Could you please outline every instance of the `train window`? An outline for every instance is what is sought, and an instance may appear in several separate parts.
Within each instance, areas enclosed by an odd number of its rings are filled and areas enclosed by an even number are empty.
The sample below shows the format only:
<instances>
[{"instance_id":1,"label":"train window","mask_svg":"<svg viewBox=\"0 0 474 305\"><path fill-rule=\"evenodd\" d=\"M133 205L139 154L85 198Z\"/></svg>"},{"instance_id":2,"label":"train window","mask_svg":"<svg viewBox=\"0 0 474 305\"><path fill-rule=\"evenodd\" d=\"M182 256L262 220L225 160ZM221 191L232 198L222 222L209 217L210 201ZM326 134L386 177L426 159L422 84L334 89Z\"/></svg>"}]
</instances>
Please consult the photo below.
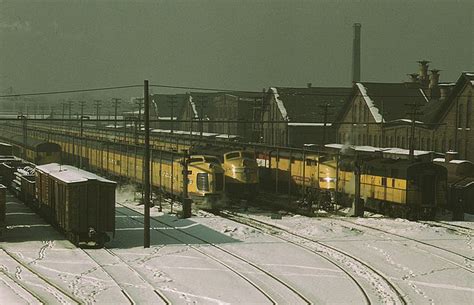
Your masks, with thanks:
<instances>
[{"instance_id":1,"label":"train window","mask_svg":"<svg viewBox=\"0 0 474 305\"><path fill-rule=\"evenodd\" d=\"M188 162L188 164L200 162L204 161L203 160L202 158L190 158Z\"/></svg>"},{"instance_id":2,"label":"train window","mask_svg":"<svg viewBox=\"0 0 474 305\"><path fill-rule=\"evenodd\" d=\"M218 164L218 165L220 164L219 160L215 157L213 157L205 156L204 158L205 162L209 163Z\"/></svg>"},{"instance_id":3,"label":"train window","mask_svg":"<svg viewBox=\"0 0 474 305\"><path fill-rule=\"evenodd\" d=\"M317 161L315 160L307 159L306 161L306 165L309 166L313 166L317 165Z\"/></svg>"},{"instance_id":4,"label":"train window","mask_svg":"<svg viewBox=\"0 0 474 305\"><path fill-rule=\"evenodd\" d=\"M252 152L242 152L242 157L244 158L255 159L255 154Z\"/></svg>"},{"instance_id":5,"label":"train window","mask_svg":"<svg viewBox=\"0 0 474 305\"><path fill-rule=\"evenodd\" d=\"M380 182L382 182L382 186L387 186L387 178L386 177L382 177L382 181Z\"/></svg>"},{"instance_id":6,"label":"train window","mask_svg":"<svg viewBox=\"0 0 474 305\"><path fill-rule=\"evenodd\" d=\"M197 175L196 182L198 190L205 191L209 191L209 178L207 173L198 173Z\"/></svg>"},{"instance_id":7,"label":"train window","mask_svg":"<svg viewBox=\"0 0 474 305\"><path fill-rule=\"evenodd\" d=\"M239 152L231 152L233 153L229 153L225 156L226 158L226 160L235 159L240 157L240 156Z\"/></svg>"}]
</instances>

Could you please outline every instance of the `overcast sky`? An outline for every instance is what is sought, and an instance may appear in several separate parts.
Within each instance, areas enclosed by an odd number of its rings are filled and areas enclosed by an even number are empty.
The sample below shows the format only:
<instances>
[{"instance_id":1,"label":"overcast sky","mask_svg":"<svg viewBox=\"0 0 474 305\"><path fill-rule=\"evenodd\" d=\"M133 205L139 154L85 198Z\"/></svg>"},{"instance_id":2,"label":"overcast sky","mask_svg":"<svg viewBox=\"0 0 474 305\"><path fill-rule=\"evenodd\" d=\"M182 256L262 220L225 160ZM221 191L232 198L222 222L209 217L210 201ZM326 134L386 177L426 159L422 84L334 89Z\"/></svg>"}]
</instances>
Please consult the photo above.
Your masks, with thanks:
<instances>
[{"instance_id":1,"label":"overcast sky","mask_svg":"<svg viewBox=\"0 0 474 305\"><path fill-rule=\"evenodd\" d=\"M455 81L462 70L474 70L474 29L473 25L474 1L396 1L355 1L299 1L295 0L275 1L225 1L188 0L184 1L52 1L0 0L0 92L13 85L16 92L23 92L134 84L141 84L146 78L155 83L249 90L258 90L270 86L306 86L307 81L316 86L351 86L352 26L354 22L362 22L362 81L396 82L407 80L406 74L418 71L417 59L428 59L432 61L431 67L441 69L441 81Z\"/></svg>"}]
</instances>

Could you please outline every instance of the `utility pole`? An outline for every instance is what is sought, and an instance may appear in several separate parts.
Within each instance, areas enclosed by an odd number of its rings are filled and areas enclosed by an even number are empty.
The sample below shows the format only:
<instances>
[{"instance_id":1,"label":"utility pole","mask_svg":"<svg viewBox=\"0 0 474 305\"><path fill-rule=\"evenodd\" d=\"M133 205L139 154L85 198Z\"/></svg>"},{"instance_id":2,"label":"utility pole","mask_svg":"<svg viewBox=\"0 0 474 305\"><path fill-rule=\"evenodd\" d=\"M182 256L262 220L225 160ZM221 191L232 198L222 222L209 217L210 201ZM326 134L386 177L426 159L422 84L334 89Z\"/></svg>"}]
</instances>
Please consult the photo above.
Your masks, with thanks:
<instances>
[{"instance_id":1,"label":"utility pole","mask_svg":"<svg viewBox=\"0 0 474 305\"><path fill-rule=\"evenodd\" d=\"M182 173L183 177L182 204L183 208L182 209L182 218L190 218L192 214L191 203L192 202L188 197L188 152L187 150L183 150L183 157L182 166L183 166Z\"/></svg>"},{"instance_id":2,"label":"utility pole","mask_svg":"<svg viewBox=\"0 0 474 305\"><path fill-rule=\"evenodd\" d=\"M149 125L149 105L150 101L149 96L149 87L148 80L144 80L144 87L145 123L145 148L143 169L144 173L144 231L144 248L150 248L150 147L149 138L150 134Z\"/></svg>"},{"instance_id":3,"label":"utility pole","mask_svg":"<svg viewBox=\"0 0 474 305\"><path fill-rule=\"evenodd\" d=\"M114 135L117 128L117 116L118 106L120 103L121 99L119 98L112 98L112 100L114 104ZM125 126L124 127L125 129Z\"/></svg>"},{"instance_id":4,"label":"utility pole","mask_svg":"<svg viewBox=\"0 0 474 305\"><path fill-rule=\"evenodd\" d=\"M323 123L324 121L323 130L323 136L322 145L326 144L327 136L327 127L328 119L327 119L329 114L328 112L329 108L333 108L333 106L332 106L327 103L323 104L325 105L320 105L319 108L321 108L323 111Z\"/></svg>"},{"instance_id":5,"label":"utility pole","mask_svg":"<svg viewBox=\"0 0 474 305\"><path fill-rule=\"evenodd\" d=\"M100 109L102 101L100 100L95 100L94 103L95 101L96 111L96 125L97 129L99 127L100 113Z\"/></svg>"},{"instance_id":6,"label":"utility pole","mask_svg":"<svg viewBox=\"0 0 474 305\"><path fill-rule=\"evenodd\" d=\"M200 113L198 113L199 120L200 124L200 137L202 140L203 136L203 122L204 110L206 106L204 105L206 101L205 100L203 96L199 96L198 100L199 102L200 109Z\"/></svg>"},{"instance_id":7,"label":"utility pole","mask_svg":"<svg viewBox=\"0 0 474 305\"><path fill-rule=\"evenodd\" d=\"M171 120L170 125L171 131L171 135L173 135L174 131L174 108L177 101L176 100L176 96L170 96L169 98L170 100L168 102L170 106L171 114Z\"/></svg>"},{"instance_id":8,"label":"utility pole","mask_svg":"<svg viewBox=\"0 0 474 305\"><path fill-rule=\"evenodd\" d=\"M414 159L414 150L415 142L414 144L415 129L415 125L416 119L418 115L422 115L423 113L419 111L420 105L417 104L416 100L411 104L404 104L407 106L411 108L411 112L406 113L411 116L411 126L409 152L409 159L412 160Z\"/></svg>"},{"instance_id":9,"label":"utility pole","mask_svg":"<svg viewBox=\"0 0 474 305\"><path fill-rule=\"evenodd\" d=\"M138 126L136 123L135 129L136 133L135 140L135 144L137 145L139 144L139 140L138 140L141 129L142 122L141 113L143 105L144 99L142 98L137 98L136 101L137 104L139 109L138 118L135 122L138 122Z\"/></svg>"},{"instance_id":10,"label":"utility pole","mask_svg":"<svg viewBox=\"0 0 474 305\"><path fill-rule=\"evenodd\" d=\"M70 121L72 118L72 104L75 102L70 100L67 102L69 107L68 108L68 117Z\"/></svg>"}]
</instances>

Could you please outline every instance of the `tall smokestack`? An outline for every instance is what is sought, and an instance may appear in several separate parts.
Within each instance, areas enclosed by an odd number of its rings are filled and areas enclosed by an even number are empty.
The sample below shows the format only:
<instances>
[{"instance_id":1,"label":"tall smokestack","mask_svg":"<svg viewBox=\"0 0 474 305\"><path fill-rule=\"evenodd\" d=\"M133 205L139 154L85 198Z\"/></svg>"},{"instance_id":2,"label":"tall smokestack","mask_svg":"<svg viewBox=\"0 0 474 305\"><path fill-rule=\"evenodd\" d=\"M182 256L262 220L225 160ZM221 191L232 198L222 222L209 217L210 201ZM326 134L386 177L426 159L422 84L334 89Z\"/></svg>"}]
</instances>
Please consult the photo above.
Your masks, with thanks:
<instances>
[{"instance_id":1,"label":"tall smokestack","mask_svg":"<svg viewBox=\"0 0 474 305\"><path fill-rule=\"evenodd\" d=\"M353 27L354 27L353 49L353 53L352 72L352 81L355 82L359 82L360 80L361 71L360 62L360 46L361 28L361 24L359 23L354 23Z\"/></svg>"}]
</instances>

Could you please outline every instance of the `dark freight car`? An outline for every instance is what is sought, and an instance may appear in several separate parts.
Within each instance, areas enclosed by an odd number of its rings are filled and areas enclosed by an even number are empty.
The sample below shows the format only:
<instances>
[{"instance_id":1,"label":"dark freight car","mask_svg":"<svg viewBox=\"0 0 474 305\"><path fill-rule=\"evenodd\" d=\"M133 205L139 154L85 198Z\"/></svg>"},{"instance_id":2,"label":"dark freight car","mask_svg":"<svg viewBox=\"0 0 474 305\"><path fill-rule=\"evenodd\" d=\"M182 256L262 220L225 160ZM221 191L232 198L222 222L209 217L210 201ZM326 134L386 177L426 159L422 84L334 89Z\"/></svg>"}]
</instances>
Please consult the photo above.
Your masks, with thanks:
<instances>
[{"instance_id":1,"label":"dark freight car","mask_svg":"<svg viewBox=\"0 0 474 305\"><path fill-rule=\"evenodd\" d=\"M36 167L37 198L40 210L52 223L60 228L73 243L80 246L101 245L108 240L108 234L113 234L115 230L115 191L116 183L98 176L92 173L70 166L55 163Z\"/></svg>"}]
</instances>

